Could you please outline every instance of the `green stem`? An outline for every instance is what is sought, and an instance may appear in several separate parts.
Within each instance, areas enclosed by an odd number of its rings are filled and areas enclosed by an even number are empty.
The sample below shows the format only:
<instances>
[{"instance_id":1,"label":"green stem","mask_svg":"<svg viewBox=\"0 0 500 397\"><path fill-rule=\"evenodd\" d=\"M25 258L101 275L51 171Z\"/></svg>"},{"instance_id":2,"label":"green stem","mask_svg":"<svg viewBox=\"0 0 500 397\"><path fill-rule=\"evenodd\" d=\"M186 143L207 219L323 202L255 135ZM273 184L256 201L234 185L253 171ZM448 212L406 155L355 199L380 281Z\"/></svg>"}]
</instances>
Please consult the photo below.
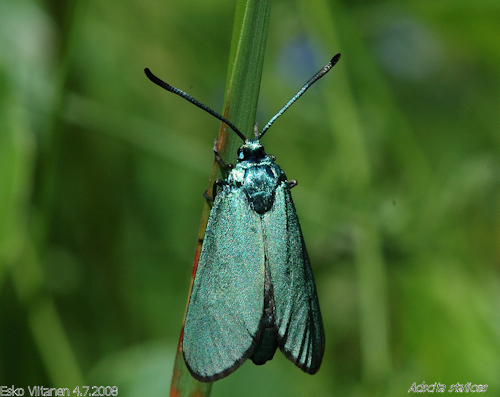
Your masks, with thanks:
<instances>
[{"instance_id":1,"label":"green stem","mask_svg":"<svg viewBox=\"0 0 500 397\"><path fill-rule=\"evenodd\" d=\"M233 123L248 137L252 136L256 113L265 51L271 6L271 0L238 0L236 9L226 86L223 116ZM171 386L170 396L209 396L211 389L211 384L200 383L191 377L184 363L181 346L182 334L178 346ZM220 131L218 149L224 161L229 163L235 159L236 150L242 143L241 139L223 122ZM208 203L204 210L199 235L200 239L203 237L210 209ZM215 161L210 180L210 187L219 173L218 165ZM193 280L202 243L199 243L196 251L192 279Z\"/></svg>"}]
</instances>

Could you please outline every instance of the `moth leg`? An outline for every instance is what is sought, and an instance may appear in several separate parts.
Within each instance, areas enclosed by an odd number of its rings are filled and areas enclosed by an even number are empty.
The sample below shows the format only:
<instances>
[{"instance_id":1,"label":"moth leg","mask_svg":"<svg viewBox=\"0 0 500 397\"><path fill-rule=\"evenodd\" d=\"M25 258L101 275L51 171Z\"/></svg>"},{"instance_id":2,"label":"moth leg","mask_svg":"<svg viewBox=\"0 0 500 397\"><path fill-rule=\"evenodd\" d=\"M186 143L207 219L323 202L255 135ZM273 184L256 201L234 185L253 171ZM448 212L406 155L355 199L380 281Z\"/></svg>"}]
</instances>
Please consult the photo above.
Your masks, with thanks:
<instances>
[{"instance_id":1,"label":"moth leg","mask_svg":"<svg viewBox=\"0 0 500 397\"><path fill-rule=\"evenodd\" d=\"M297 186L298 183L297 180L291 180L286 182L289 189L293 188L293 187Z\"/></svg>"},{"instance_id":2,"label":"moth leg","mask_svg":"<svg viewBox=\"0 0 500 397\"><path fill-rule=\"evenodd\" d=\"M215 159L221 168L222 169L227 171L232 169L234 166L231 164L226 164L222 159L219 153L217 147L218 143L218 139L217 137L214 141L213 151L215 155ZM213 202L215 198L216 192L216 186L220 187L224 184L225 184L223 180L217 179L214 184L212 188L212 196L209 195L208 188L203 194L203 195L208 202Z\"/></svg>"},{"instance_id":3,"label":"moth leg","mask_svg":"<svg viewBox=\"0 0 500 397\"><path fill-rule=\"evenodd\" d=\"M217 148L218 142L218 138L216 138L214 142L213 150L215 155L215 159L219 165L222 169L227 171L233 168L234 166L231 164L226 164L222 159L219 153Z\"/></svg>"},{"instance_id":4,"label":"moth leg","mask_svg":"<svg viewBox=\"0 0 500 397\"><path fill-rule=\"evenodd\" d=\"M210 196L209 195L208 193L208 189L204 191L203 196L206 200L208 202L213 202L214 200L214 198Z\"/></svg>"},{"instance_id":5,"label":"moth leg","mask_svg":"<svg viewBox=\"0 0 500 397\"><path fill-rule=\"evenodd\" d=\"M203 194L203 195L208 202L213 202L217 193L217 192L216 188L226 184L228 183L224 180L220 179L216 179L212 187L212 195L211 197L208 193L208 188Z\"/></svg>"}]
</instances>

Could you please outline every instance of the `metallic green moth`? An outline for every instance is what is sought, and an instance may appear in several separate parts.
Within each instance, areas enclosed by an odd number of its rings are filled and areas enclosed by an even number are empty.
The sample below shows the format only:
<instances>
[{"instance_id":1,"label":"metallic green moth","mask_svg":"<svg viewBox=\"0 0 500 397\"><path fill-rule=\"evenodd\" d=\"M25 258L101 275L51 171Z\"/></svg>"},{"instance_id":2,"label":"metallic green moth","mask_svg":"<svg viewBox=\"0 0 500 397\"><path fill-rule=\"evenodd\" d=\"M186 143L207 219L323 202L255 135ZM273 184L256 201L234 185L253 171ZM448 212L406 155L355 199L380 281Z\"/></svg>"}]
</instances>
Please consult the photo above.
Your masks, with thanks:
<instances>
[{"instance_id":1,"label":"metallic green moth","mask_svg":"<svg viewBox=\"0 0 500 397\"><path fill-rule=\"evenodd\" d=\"M325 337L314 279L299 222L290 191L297 181L288 181L284 172L275 162L274 156L266 154L260 140L275 120L280 116L316 81L329 71L341 57L338 53L330 62L310 79L301 89L268 123L260 133L255 131L256 139L248 139L228 120L182 91L164 82L145 69L146 74L154 83L186 99L224 122L233 129L244 142L238 151L237 164L231 167L226 180L216 182L219 187L210 214L186 315L182 346L185 363L195 379L204 382L210 382L223 378L237 370L249 357L257 366L271 360L278 347L289 360L306 373L313 374L319 370L325 347Z\"/></svg>"}]
</instances>

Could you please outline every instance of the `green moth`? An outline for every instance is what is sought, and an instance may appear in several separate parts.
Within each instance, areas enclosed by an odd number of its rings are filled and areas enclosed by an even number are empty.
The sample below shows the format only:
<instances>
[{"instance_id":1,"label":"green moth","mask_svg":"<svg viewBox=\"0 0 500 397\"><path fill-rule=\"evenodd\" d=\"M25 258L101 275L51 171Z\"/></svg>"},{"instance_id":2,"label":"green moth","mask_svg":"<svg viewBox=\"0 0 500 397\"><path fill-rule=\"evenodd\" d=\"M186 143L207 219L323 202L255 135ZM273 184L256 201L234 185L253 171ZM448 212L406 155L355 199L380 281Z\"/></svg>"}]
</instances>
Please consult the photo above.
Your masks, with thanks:
<instances>
[{"instance_id":1,"label":"green moth","mask_svg":"<svg viewBox=\"0 0 500 397\"><path fill-rule=\"evenodd\" d=\"M295 96L270 120L260 133L255 129L255 139L246 139L239 129L219 114L182 91L164 82L145 69L147 77L156 84L182 97L226 123L244 142L238 151L237 163L233 166L225 166L216 151L216 157L229 171L226 180L216 182L219 188L211 209L185 320L182 348L186 365L193 377L202 382L212 382L231 374L249 358L258 366L272 359L277 348L299 368L312 375L318 371L324 354L325 337L314 279L299 222L290 192L296 181L288 180L284 172L275 162L274 156L266 154L260 140L269 127L316 81L328 72L341 57L337 54L297 92Z\"/></svg>"}]
</instances>

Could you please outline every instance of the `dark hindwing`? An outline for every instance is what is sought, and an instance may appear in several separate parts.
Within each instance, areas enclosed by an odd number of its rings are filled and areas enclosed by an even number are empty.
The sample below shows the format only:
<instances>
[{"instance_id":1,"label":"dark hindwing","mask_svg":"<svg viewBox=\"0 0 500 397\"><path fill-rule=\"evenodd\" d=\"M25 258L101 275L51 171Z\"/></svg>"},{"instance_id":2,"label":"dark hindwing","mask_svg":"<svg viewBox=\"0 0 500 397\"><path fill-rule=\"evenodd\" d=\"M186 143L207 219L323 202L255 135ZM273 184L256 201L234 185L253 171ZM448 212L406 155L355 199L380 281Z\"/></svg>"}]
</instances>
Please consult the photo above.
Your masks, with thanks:
<instances>
[{"instance_id":1,"label":"dark hindwing","mask_svg":"<svg viewBox=\"0 0 500 397\"><path fill-rule=\"evenodd\" d=\"M286 181L277 188L274 204L271 210L263 216L265 243L274 294L275 306L275 320L278 330L279 346L283 353L301 369L307 373L313 374L318 371L323 357L325 343L323 326L314 279L295 208Z\"/></svg>"},{"instance_id":2,"label":"dark hindwing","mask_svg":"<svg viewBox=\"0 0 500 397\"><path fill-rule=\"evenodd\" d=\"M224 185L217 195L211 210L192 290L185 321L183 341L183 351L185 362L192 375L198 380L207 382L223 378L237 369L253 352L262 317L264 300L264 249L261 218L249 206L243 189Z\"/></svg>"}]
</instances>

